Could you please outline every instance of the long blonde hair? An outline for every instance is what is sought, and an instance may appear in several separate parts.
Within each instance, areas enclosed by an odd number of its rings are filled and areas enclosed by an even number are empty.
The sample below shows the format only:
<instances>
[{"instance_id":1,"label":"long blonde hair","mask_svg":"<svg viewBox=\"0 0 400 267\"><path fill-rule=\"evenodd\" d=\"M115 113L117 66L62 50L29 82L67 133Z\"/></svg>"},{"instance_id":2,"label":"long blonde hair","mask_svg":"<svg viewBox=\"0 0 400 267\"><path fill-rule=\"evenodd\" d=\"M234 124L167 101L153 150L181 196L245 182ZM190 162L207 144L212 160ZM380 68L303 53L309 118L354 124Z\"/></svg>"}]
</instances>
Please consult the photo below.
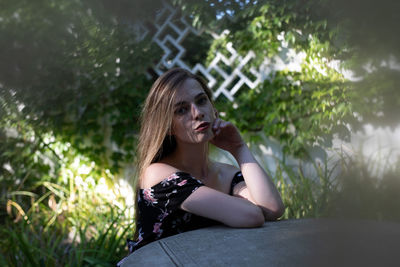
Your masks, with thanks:
<instances>
[{"instance_id":1,"label":"long blonde hair","mask_svg":"<svg viewBox=\"0 0 400 267\"><path fill-rule=\"evenodd\" d=\"M175 140L171 132L172 120L174 112L173 107L176 91L183 83L186 79L194 79L201 85L211 102L212 102L212 93L203 79L182 68L174 68L166 72L156 80L150 90L141 113L141 124L138 147L137 148L137 172L134 178L134 183L135 193L137 194L143 174L147 167L151 164L159 161L174 151L176 145ZM137 209L137 202L135 209L136 220L138 218ZM135 234L137 237L137 230Z\"/></svg>"},{"instance_id":2,"label":"long blonde hair","mask_svg":"<svg viewBox=\"0 0 400 267\"><path fill-rule=\"evenodd\" d=\"M176 89L180 87L185 80L190 79L195 79L200 84L211 101L212 101L212 93L202 78L182 68L175 68L166 72L155 81L149 92L144 105L141 116L141 126L138 147L138 170L136 179L140 180L145 169L152 163L157 162L174 151L176 145L175 140L171 133L172 119L174 113L173 106L176 93Z\"/></svg>"}]
</instances>

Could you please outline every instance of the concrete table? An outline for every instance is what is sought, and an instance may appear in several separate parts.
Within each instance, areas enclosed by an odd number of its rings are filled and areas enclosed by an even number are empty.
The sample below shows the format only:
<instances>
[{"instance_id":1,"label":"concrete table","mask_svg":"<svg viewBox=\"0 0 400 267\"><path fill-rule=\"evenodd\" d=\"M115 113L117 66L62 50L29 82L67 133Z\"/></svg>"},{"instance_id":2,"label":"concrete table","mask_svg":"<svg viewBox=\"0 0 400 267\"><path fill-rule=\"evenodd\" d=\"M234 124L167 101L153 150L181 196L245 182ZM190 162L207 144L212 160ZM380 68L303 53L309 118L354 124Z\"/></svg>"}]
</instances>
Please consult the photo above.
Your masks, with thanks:
<instances>
[{"instance_id":1,"label":"concrete table","mask_svg":"<svg viewBox=\"0 0 400 267\"><path fill-rule=\"evenodd\" d=\"M303 219L272 222L266 222L263 227L248 229L229 228L224 226L215 226L188 232L162 239L144 246L129 256L122 266L260 266L400 266L400 224L396 223L358 220L317 219Z\"/></svg>"}]
</instances>

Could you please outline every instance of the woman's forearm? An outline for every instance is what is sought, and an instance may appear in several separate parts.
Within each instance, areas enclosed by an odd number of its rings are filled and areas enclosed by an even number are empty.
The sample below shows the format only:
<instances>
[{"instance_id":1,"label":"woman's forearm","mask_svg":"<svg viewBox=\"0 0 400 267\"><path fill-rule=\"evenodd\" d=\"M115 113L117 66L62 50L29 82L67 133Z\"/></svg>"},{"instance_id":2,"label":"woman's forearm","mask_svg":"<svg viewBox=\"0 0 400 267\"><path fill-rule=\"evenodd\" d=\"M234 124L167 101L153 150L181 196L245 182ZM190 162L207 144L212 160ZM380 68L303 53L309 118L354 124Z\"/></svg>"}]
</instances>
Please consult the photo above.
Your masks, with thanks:
<instances>
[{"instance_id":1,"label":"woman's forearm","mask_svg":"<svg viewBox=\"0 0 400 267\"><path fill-rule=\"evenodd\" d=\"M250 150L246 144L244 144L231 152L237 161L239 165L248 190L252 200L263 209L263 212L267 219L277 219L284 213L284 206L279 193L271 179L265 171L259 164L252 154Z\"/></svg>"}]
</instances>

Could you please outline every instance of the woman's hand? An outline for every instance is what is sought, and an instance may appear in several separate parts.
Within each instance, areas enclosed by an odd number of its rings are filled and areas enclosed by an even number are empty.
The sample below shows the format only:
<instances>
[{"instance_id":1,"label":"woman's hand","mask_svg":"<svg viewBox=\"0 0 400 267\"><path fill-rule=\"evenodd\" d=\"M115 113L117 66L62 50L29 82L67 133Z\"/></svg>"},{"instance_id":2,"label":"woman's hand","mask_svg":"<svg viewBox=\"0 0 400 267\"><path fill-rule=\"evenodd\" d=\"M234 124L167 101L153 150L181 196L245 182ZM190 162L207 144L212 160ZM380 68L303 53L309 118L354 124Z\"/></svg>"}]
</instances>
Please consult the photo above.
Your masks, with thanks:
<instances>
[{"instance_id":1,"label":"woman's hand","mask_svg":"<svg viewBox=\"0 0 400 267\"><path fill-rule=\"evenodd\" d=\"M271 179L261 166L260 166L243 140L238 130L232 123L216 118L213 124L212 129L214 133L214 138L210 142L216 146L229 152L234 156L240 168L246 184L246 188L241 192L243 192L242 196L248 199L262 209L265 220L275 220L281 217L284 212L285 208L279 193Z\"/></svg>"},{"instance_id":2,"label":"woman's hand","mask_svg":"<svg viewBox=\"0 0 400 267\"><path fill-rule=\"evenodd\" d=\"M220 148L226 150L231 153L236 160L239 166L245 181L246 187L242 196L248 199L262 209L265 220L275 220L284 214L284 206L279 193L271 179L261 166L258 163L245 143L236 127L231 123L217 118L213 124L214 138L210 142Z\"/></svg>"},{"instance_id":3,"label":"woman's hand","mask_svg":"<svg viewBox=\"0 0 400 267\"><path fill-rule=\"evenodd\" d=\"M233 154L245 144L237 128L231 123L220 119L221 118L216 118L212 126L212 129L214 133L214 138L210 142L216 146L229 152Z\"/></svg>"}]
</instances>

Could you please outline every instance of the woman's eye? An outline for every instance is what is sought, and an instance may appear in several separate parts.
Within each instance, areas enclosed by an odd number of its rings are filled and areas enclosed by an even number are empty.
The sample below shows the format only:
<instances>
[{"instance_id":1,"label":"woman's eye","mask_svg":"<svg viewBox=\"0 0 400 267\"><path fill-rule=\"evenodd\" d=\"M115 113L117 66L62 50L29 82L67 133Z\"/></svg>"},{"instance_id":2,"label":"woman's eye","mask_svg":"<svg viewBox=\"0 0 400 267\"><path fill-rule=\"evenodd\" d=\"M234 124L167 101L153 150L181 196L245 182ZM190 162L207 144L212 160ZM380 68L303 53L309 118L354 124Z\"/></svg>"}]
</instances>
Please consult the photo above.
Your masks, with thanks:
<instances>
[{"instance_id":1,"label":"woman's eye","mask_svg":"<svg viewBox=\"0 0 400 267\"><path fill-rule=\"evenodd\" d=\"M198 100L198 104L203 105L201 104L206 104L207 100L208 100L207 97L203 97Z\"/></svg>"},{"instance_id":2,"label":"woman's eye","mask_svg":"<svg viewBox=\"0 0 400 267\"><path fill-rule=\"evenodd\" d=\"M185 107L181 107L175 110L175 114L182 115L186 113L187 112L187 108Z\"/></svg>"}]
</instances>

